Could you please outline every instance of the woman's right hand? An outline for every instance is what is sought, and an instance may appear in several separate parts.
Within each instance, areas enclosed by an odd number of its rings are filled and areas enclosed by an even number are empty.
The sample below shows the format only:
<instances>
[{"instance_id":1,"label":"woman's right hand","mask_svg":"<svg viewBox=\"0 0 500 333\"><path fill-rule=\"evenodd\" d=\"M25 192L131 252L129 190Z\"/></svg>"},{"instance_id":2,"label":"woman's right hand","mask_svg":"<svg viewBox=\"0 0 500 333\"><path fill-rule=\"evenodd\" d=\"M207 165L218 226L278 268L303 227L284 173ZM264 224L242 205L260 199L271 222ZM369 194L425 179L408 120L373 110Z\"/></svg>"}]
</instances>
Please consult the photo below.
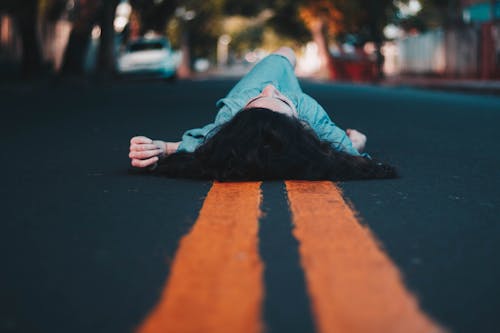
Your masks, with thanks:
<instances>
[{"instance_id":1,"label":"woman's right hand","mask_svg":"<svg viewBox=\"0 0 500 333\"><path fill-rule=\"evenodd\" d=\"M166 142L159 140L153 140L144 136L135 136L130 141L130 150L129 157L131 160L131 165L135 167L144 168L154 164L158 162L162 158L166 155L167 151L167 147Z\"/></svg>"},{"instance_id":2,"label":"woman's right hand","mask_svg":"<svg viewBox=\"0 0 500 333\"><path fill-rule=\"evenodd\" d=\"M354 129L346 129L346 133L349 138L351 141L354 148L358 150L359 153L363 152L364 148L365 148L367 139L365 135L362 133Z\"/></svg>"}]
</instances>

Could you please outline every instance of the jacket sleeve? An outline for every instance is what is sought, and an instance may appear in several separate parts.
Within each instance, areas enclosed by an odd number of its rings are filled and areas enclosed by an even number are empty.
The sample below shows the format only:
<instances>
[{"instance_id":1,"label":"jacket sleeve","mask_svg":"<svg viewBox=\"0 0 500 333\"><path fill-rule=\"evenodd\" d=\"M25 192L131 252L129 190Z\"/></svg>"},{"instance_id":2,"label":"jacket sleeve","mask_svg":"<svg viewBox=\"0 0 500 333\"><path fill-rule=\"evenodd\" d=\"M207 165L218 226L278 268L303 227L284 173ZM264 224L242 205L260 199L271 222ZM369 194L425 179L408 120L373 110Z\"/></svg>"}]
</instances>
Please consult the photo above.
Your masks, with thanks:
<instances>
[{"instance_id":1,"label":"jacket sleeve","mask_svg":"<svg viewBox=\"0 0 500 333\"><path fill-rule=\"evenodd\" d=\"M207 138L210 134L217 130L217 128L232 118L236 112L226 105L223 105L219 110L217 114L214 122L206 125L200 128L191 129L185 132L182 137L182 141L177 150L177 152L194 152Z\"/></svg>"},{"instance_id":2,"label":"jacket sleeve","mask_svg":"<svg viewBox=\"0 0 500 333\"><path fill-rule=\"evenodd\" d=\"M357 149L354 148L351 141L344 130L335 125L321 105L308 95L303 94L300 104L298 108L300 118L308 123L322 141L325 141L330 143L333 149L347 153L356 156L362 156L370 158L369 154L363 153L364 154L359 153Z\"/></svg>"}]
</instances>

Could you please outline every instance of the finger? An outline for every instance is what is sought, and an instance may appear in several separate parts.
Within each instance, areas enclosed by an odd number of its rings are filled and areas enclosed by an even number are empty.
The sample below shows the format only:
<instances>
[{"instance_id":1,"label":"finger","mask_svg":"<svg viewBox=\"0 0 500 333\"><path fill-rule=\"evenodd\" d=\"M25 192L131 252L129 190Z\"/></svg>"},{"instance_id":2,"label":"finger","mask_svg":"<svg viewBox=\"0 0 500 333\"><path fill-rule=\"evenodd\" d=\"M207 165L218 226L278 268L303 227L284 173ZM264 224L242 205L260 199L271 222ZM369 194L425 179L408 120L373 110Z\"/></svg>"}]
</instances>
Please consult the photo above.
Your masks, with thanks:
<instances>
[{"instance_id":1,"label":"finger","mask_svg":"<svg viewBox=\"0 0 500 333\"><path fill-rule=\"evenodd\" d=\"M130 147L130 151L139 151L152 150L159 149L159 147L157 145L153 144L131 144Z\"/></svg>"},{"instance_id":2,"label":"finger","mask_svg":"<svg viewBox=\"0 0 500 333\"><path fill-rule=\"evenodd\" d=\"M144 160L136 159L132 159L131 164L132 166L139 167L146 167L157 162L158 161L158 157L154 157Z\"/></svg>"},{"instance_id":3,"label":"finger","mask_svg":"<svg viewBox=\"0 0 500 333\"><path fill-rule=\"evenodd\" d=\"M159 155L161 152L161 150L157 149L156 150L140 151L132 151L129 153L129 157L133 159L146 159L155 156Z\"/></svg>"},{"instance_id":4,"label":"finger","mask_svg":"<svg viewBox=\"0 0 500 333\"><path fill-rule=\"evenodd\" d=\"M136 143L141 144L141 143L150 144L154 141L144 136L136 136L132 138L130 142L132 144Z\"/></svg>"},{"instance_id":5,"label":"finger","mask_svg":"<svg viewBox=\"0 0 500 333\"><path fill-rule=\"evenodd\" d=\"M133 159L146 159L151 157L160 155L162 151L158 149L157 150L139 151L132 151L129 153L129 157Z\"/></svg>"}]
</instances>

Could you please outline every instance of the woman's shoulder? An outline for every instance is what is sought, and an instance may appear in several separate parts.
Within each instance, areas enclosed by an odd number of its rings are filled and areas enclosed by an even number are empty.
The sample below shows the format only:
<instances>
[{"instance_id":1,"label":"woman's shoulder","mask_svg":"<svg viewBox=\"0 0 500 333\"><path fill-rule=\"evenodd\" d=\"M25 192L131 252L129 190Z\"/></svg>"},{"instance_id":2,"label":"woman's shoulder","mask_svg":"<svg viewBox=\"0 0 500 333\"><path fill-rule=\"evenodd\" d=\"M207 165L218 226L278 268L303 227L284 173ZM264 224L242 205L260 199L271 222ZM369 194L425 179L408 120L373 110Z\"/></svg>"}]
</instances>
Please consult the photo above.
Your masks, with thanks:
<instances>
[{"instance_id":1,"label":"woman's shoulder","mask_svg":"<svg viewBox=\"0 0 500 333\"><path fill-rule=\"evenodd\" d=\"M318 107L321 107L317 101L313 98L305 93L301 92L303 93L291 94L289 97L294 103L300 117L307 118L314 114L314 113L318 112Z\"/></svg>"}]
</instances>

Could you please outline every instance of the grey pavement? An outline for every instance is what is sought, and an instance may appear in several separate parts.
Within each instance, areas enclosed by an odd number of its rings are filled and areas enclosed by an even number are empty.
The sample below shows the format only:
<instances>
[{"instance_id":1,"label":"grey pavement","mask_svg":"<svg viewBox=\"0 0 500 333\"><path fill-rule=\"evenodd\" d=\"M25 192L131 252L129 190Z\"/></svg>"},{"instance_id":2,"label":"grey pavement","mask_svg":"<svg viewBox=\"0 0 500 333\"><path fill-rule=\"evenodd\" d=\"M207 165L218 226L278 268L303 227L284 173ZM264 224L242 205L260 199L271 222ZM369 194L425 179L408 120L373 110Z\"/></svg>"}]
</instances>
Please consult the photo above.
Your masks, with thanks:
<instances>
[{"instance_id":1,"label":"grey pavement","mask_svg":"<svg viewBox=\"0 0 500 333\"><path fill-rule=\"evenodd\" d=\"M500 96L500 79L494 79L486 80L470 78L456 78L422 75L403 74L399 75L386 76L382 81L375 83L371 85L386 87L404 87L433 90L483 95L487 95ZM244 75L251 67L251 65L239 64L231 66L214 68L204 73L199 73L195 75L195 79L201 80L226 78L227 79L235 79ZM307 77L303 77L304 80L333 84L338 83L344 83L348 84L350 82L339 82L321 79L314 75ZM363 84L370 84L369 81Z\"/></svg>"},{"instance_id":2,"label":"grey pavement","mask_svg":"<svg viewBox=\"0 0 500 333\"><path fill-rule=\"evenodd\" d=\"M485 80L475 79L446 78L404 75L399 75L401 76L388 77L380 83L382 86L397 87L406 86L411 87L435 90L465 93L491 95L500 96L500 80L498 79Z\"/></svg>"},{"instance_id":3,"label":"grey pavement","mask_svg":"<svg viewBox=\"0 0 500 333\"><path fill-rule=\"evenodd\" d=\"M214 102L229 90L235 80L206 80L169 83L151 81L107 83L51 82L0 84L0 123L3 139L1 173L2 220L0 224L0 332L132 332L158 299L179 240L193 224L211 182L169 179L129 173L128 147L130 137L139 134L176 141L185 129L201 126L214 119ZM346 196L358 212L362 223L370 228L401 272L406 286L417 296L424 311L454 332L498 332L500 303L500 219L500 165L499 148L500 98L420 90L404 87L378 87L363 85L304 82L304 90L320 102L339 126L359 129L368 135L367 151L374 157L392 163L400 169L401 179L345 182L340 184ZM284 285L267 294L264 318L270 332L310 332L313 325L291 229L282 182L267 182L263 185L266 226L260 230L260 251L266 267L265 285Z\"/></svg>"}]
</instances>

